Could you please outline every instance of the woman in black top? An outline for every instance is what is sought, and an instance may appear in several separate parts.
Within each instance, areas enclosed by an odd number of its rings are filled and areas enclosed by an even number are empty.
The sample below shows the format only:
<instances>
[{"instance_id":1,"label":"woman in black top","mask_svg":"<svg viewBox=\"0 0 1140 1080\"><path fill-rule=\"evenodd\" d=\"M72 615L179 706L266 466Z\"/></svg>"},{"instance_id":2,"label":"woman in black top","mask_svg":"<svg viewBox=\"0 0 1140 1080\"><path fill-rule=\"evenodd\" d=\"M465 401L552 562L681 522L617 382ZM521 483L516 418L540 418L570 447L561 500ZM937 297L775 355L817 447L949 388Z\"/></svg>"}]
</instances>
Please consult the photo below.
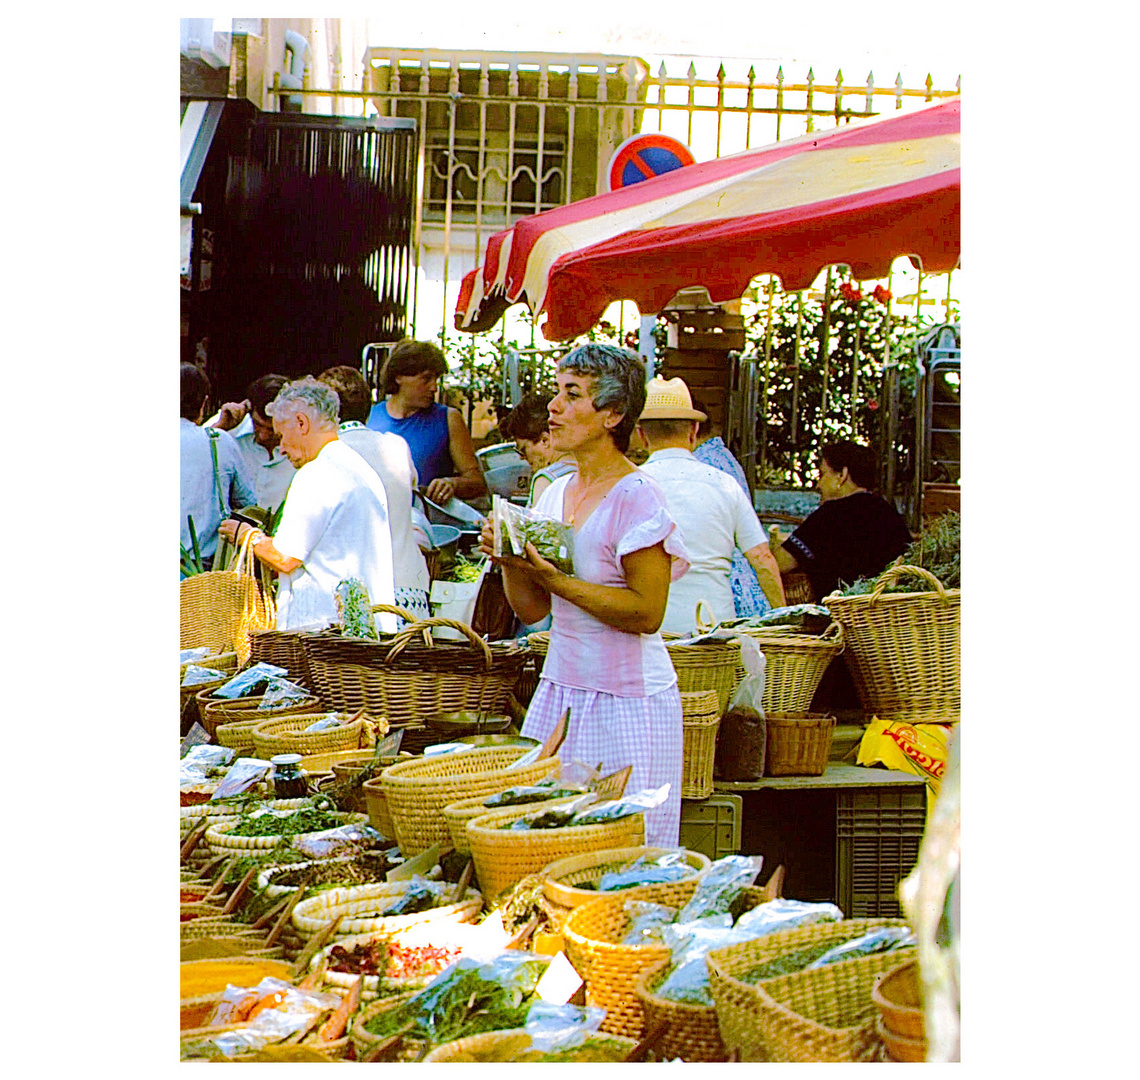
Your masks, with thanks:
<instances>
[{"instance_id":1,"label":"woman in black top","mask_svg":"<svg viewBox=\"0 0 1140 1080\"><path fill-rule=\"evenodd\" d=\"M785 542L772 548L782 574L799 568L808 574L817 601L860 578L874 577L905 550L912 539L905 523L893 506L871 490L877 476L873 451L853 441L839 441L822 446L818 487L821 494L821 506L807 517Z\"/></svg>"}]
</instances>

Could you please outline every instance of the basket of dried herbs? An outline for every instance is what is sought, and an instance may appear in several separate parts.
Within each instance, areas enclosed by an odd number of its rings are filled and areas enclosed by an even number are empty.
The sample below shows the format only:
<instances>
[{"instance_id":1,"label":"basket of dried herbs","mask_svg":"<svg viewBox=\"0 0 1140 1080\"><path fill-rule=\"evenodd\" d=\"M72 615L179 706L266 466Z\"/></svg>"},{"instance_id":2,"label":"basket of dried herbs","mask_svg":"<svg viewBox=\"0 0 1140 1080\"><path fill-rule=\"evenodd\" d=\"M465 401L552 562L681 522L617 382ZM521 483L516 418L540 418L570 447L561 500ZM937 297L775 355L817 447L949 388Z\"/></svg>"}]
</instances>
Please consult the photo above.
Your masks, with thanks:
<instances>
[{"instance_id":1,"label":"basket of dried herbs","mask_svg":"<svg viewBox=\"0 0 1140 1080\"><path fill-rule=\"evenodd\" d=\"M267 850L287 845L308 834L324 832L350 824L364 824L367 820L367 816L325 809L306 799L305 805L296 808L280 809L264 807L238 818L206 829L205 840L216 854Z\"/></svg>"}]
</instances>

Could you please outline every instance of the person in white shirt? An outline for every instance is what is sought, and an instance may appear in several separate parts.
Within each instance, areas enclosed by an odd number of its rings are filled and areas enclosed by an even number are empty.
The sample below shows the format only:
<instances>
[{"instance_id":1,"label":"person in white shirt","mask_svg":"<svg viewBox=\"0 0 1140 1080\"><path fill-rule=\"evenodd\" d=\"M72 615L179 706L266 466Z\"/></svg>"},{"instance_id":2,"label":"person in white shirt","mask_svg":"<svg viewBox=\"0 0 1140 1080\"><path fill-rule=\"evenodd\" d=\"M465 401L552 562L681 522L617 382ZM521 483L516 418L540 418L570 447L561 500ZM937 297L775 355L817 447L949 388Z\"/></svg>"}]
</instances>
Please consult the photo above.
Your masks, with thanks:
<instances>
[{"instance_id":1,"label":"person in white shirt","mask_svg":"<svg viewBox=\"0 0 1140 1080\"><path fill-rule=\"evenodd\" d=\"M382 482L365 460L338 438L339 402L336 391L310 377L286 384L266 410L280 439L281 450L297 469L279 522L272 538L255 528L251 542L252 553L279 573L277 601L277 630L332 624L337 618L335 591L341 581L351 577L362 581L373 604L392 604L394 600L392 548L387 497ZM240 546L252 526L230 519L220 526L219 533ZM377 616L378 629L392 634L396 628L394 615Z\"/></svg>"},{"instance_id":2,"label":"person in white shirt","mask_svg":"<svg viewBox=\"0 0 1140 1080\"><path fill-rule=\"evenodd\" d=\"M337 393L340 405L339 438L361 455L376 472L384 486L387 497L392 538L395 593L395 605L422 619L431 617L429 603L430 577L423 551L431 549L430 526L423 514L413 506L414 490L418 483L416 471L408 444L402 437L393 433L368 429L365 425L372 405L371 394L362 373L349 365L328 368L317 376L318 380L332 387Z\"/></svg>"},{"instance_id":3,"label":"person in white shirt","mask_svg":"<svg viewBox=\"0 0 1140 1080\"><path fill-rule=\"evenodd\" d=\"M254 500L253 483L232 440L201 426L210 390L208 377L194 364L182 363L180 367L180 485L181 543L188 552L194 551L189 522L192 518L199 552L206 567L210 567L217 548L219 523L233 508L247 505Z\"/></svg>"},{"instance_id":4,"label":"person in white shirt","mask_svg":"<svg viewBox=\"0 0 1140 1080\"><path fill-rule=\"evenodd\" d=\"M228 402L204 424L226 432L235 441L254 485L255 499L251 501L264 510L275 510L283 503L295 471L291 462L282 454L271 422L264 410L288 381L284 375L266 373L247 386L245 399L240 402Z\"/></svg>"},{"instance_id":5,"label":"person in white shirt","mask_svg":"<svg viewBox=\"0 0 1140 1080\"><path fill-rule=\"evenodd\" d=\"M662 631L688 635L696 629L698 603L703 600L715 622L736 618L730 578L733 551L738 547L757 573L758 582L774 608L785 605L781 579L762 527L746 495L730 476L697 460L693 454L699 425L707 415L693 408L689 389L681 378L667 380L657 377L648 383L646 404L636 428L650 455L640 469L652 476L664 491L670 513L678 523L691 562L688 572L671 586Z\"/></svg>"}]
</instances>

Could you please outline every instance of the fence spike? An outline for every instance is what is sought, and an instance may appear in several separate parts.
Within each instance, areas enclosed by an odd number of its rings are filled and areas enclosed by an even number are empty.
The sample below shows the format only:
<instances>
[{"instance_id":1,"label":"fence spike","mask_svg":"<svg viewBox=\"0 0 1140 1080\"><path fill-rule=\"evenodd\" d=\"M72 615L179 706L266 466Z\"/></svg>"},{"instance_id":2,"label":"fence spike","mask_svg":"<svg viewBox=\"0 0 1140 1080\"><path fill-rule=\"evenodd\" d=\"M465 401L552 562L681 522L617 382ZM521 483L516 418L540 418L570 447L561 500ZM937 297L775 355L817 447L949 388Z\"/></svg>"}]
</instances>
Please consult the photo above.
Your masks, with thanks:
<instances>
[{"instance_id":1,"label":"fence spike","mask_svg":"<svg viewBox=\"0 0 1140 1080\"><path fill-rule=\"evenodd\" d=\"M694 62L690 60L690 63L687 74L687 78L691 81L696 79L697 74Z\"/></svg>"},{"instance_id":2,"label":"fence spike","mask_svg":"<svg viewBox=\"0 0 1140 1080\"><path fill-rule=\"evenodd\" d=\"M726 76L726 73L722 62L721 62L718 69L717 76L718 81L723 82Z\"/></svg>"},{"instance_id":3,"label":"fence spike","mask_svg":"<svg viewBox=\"0 0 1140 1080\"><path fill-rule=\"evenodd\" d=\"M750 65L747 77L749 82L752 83L755 81L755 73L754 66Z\"/></svg>"},{"instance_id":4,"label":"fence spike","mask_svg":"<svg viewBox=\"0 0 1140 1080\"><path fill-rule=\"evenodd\" d=\"M900 71L897 75L895 83L895 105L896 109L902 109L902 101L903 81Z\"/></svg>"},{"instance_id":5,"label":"fence spike","mask_svg":"<svg viewBox=\"0 0 1140 1080\"><path fill-rule=\"evenodd\" d=\"M928 101L932 100L932 91L933 83L931 74L928 72L925 85L927 94L926 99Z\"/></svg>"},{"instance_id":6,"label":"fence spike","mask_svg":"<svg viewBox=\"0 0 1140 1080\"><path fill-rule=\"evenodd\" d=\"M663 60L659 66L658 74L658 78L663 79L667 78L666 66Z\"/></svg>"}]
</instances>

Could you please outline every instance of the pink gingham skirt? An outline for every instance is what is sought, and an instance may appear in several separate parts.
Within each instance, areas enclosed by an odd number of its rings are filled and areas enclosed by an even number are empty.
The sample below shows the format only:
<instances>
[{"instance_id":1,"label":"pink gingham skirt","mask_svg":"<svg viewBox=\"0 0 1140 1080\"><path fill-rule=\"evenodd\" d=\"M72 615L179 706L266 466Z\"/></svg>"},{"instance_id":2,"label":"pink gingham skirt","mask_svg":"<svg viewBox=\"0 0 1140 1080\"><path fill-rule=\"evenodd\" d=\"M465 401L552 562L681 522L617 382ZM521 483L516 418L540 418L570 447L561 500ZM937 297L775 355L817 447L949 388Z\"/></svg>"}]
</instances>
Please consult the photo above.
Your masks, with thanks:
<instances>
[{"instance_id":1,"label":"pink gingham skirt","mask_svg":"<svg viewBox=\"0 0 1140 1080\"><path fill-rule=\"evenodd\" d=\"M558 756L565 762L575 760L590 766L600 766L603 776L632 764L633 768L624 793L629 795L669 783L669 796L664 803L646 813L646 845L668 847L678 845L680 819L683 745L682 709L677 685L644 698L620 697L597 691L570 688L542 678L532 699L521 730L523 735L545 742L567 708L570 712L567 735Z\"/></svg>"}]
</instances>

